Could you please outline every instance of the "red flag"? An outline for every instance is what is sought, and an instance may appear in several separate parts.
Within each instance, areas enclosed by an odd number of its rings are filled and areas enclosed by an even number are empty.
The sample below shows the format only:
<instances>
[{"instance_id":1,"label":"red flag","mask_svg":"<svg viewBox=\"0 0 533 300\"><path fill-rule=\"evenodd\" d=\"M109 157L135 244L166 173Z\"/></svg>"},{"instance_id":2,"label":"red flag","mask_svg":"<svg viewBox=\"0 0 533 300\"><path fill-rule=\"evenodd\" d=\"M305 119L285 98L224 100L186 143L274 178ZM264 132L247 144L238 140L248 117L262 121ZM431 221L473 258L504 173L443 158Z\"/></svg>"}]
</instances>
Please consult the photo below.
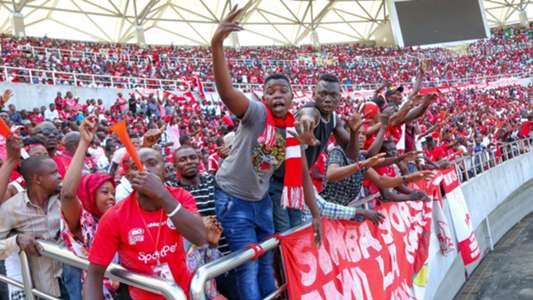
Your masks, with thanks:
<instances>
[{"instance_id":1,"label":"red flag","mask_svg":"<svg viewBox=\"0 0 533 300\"><path fill-rule=\"evenodd\" d=\"M1 135L7 138L11 133L10 127L8 126L2 118L0 118L0 135Z\"/></svg>"}]
</instances>

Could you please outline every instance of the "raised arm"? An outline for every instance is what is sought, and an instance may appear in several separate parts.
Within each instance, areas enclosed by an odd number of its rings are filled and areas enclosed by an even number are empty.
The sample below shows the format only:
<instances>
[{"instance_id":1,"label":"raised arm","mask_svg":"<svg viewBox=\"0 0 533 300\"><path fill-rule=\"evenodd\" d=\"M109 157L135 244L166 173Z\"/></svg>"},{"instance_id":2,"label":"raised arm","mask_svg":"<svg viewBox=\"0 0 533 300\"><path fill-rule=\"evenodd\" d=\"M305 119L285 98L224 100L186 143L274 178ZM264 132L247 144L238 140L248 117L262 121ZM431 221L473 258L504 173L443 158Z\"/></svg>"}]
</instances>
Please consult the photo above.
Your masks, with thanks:
<instances>
[{"instance_id":1,"label":"raised arm","mask_svg":"<svg viewBox=\"0 0 533 300\"><path fill-rule=\"evenodd\" d=\"M67 170L64 178L60 196L61 204L61 209L66 222L71 232L76 236L80 231L80 219L82 208L81 202L76 196L78 187L81 179L85 156L90 145L94 137L96 130L95 122L91 118L86 118L80 126L80 141L72 160Z\"/></svg>"},{"instance_id":2,"label":"raised arm","mask_svg":"<svg viewBox=\"0 0 533 300\"><path fill-rule=\"evenodd\" d=\"M362 170L362 169L372 167L379 163L383 160L384 153L382 153L362 161L358 162L345 166L340 166L338 160L333 162L328 165L327 170L326 176L328 182L334 182L341 181L350 176Z\"/></svg>"},{"instance_id":3,"label":"raised arm","mask_svg":"<svg viewBox=\"0 0 533 300\"><path fill-rule=\"evenodd\" d=\"M5 197L13 170L16 168L20 160L20 151L23 147L23 143L21 138L15 135L12 135L7 138L6 144L7 150L7 157L6 159L0 168L0 195L2 195L0 198L0 204L6 201L8 198Z\"/></svg>"},{"instance_id":4,"label":"raised arm","mask_svg":"<svg viewBox=\"0 0 533 300\"><path fill-rule=\"evenodd\" d=\"M199 246L204 245L207 241L207 232L202 219L200 216L189 211L181 205L173 195L164 187L163 183L159 177L149 172L144 171L142 172L132 172L131 184L134 190L148 198L162 208L169 217L179 233L186 239L192 243Z\"/></svg>"},{"instance_id":5,"label":"raised arm","mask_svg":"<svg viewBox=\"0 0 533 300\"><path fill-rule=\"evenodd\" d=\"M238 117L242 118L248 109L249 101L247 97L239 90L233 87L231 76L224 54L223 41L233 32L239 31L243 29L236 20L243 10L239 9L235 5L224 20L221 21L211 41L211 46L213 61L213 67L215 80L217 91L221 99L230 111Z\"/></svg>"},{"instance_id":6,"label":"raised arm","mask_svg":"<svg viewBox=\"0 0 533 300\"><path fill-rule=\"evenodd\" d=\"M378 174L376 171L370 168L365 174L365 178L369 179L373 183L381 189L398 187L398 186L412 182L415 182L421 179L426 179L434 175L432 171L423 171L417 172L407 175L395 177L392 177Z\"/></svg>"},{"instance_id":7,"label":"raised arm","mask_svg":"<svg viewBox=\"0 0 533 300\"><path fill-rule=\"evenodd\" d=\"M354 112L350 117L345 119L345 121L349 128L349 132L341 134L344 136L348 133L349 138L347 143L344 149L346 153L347 157L353 160L357 160L359 156L360 150L360 144L359 139L360 129L362 125L362 117L358 112ZM338 125L336 131L336 138L341 131L347 131L343 125L342 128Z\"/></svg>"}]
</instances>

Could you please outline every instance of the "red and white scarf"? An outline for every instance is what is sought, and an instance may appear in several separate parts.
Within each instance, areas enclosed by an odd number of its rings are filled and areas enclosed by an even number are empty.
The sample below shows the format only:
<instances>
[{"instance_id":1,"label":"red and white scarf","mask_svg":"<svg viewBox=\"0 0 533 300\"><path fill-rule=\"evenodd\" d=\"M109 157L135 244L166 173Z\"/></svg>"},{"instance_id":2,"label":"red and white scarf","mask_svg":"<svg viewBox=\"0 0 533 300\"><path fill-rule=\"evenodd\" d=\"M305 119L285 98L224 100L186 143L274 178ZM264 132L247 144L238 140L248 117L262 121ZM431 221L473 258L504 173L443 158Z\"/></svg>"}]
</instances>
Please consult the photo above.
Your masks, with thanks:
<instances>
[{"instance_id":1,"label":"red and white scarf","mask_svg":"<svg viewBox=\"0 0 533 300\"><path fill-rule=\"evenodd\" d=\"M285 128L286 135L285 138L285 168L284 183L281 200L282 207L289 208L304 209L304 203L303 182L302 173L302 161L300 144L296 138L290 133L295 131L294 124L296 119L289 111L284 119L278 118L274 118L268 107L265 104L266 114L265 128L258 140L268 146L272 146L276 144L276 137L277 133L276 128Z\"/></svg>"}]
</instances>

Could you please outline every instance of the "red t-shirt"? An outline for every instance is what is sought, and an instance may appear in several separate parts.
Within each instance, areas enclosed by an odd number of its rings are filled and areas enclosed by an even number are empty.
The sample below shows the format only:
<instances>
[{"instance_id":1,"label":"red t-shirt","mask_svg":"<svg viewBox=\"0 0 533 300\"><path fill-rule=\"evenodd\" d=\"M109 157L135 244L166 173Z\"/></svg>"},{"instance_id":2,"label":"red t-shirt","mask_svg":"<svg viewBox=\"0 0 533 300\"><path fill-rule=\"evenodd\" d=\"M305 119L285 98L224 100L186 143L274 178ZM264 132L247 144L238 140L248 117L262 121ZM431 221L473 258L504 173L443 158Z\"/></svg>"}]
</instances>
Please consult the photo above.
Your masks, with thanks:
<instances>
[{"instance_id":1,"label":"red t-shirt","mask_svg":"<svg viewBox=\"0 0 533 300\"><path fill-rule=\"evenodd\" d=\"M524 121L521 126L521 128L519 132L519 136L520 138L524 138L528 136L531 131L531 127L533 124L533 122L531 121Z\"/></svg>"},{"instance_id":2,"label":"red t-shirt","mask_svg":"<svg viewBox=\"0 0 533 300\"><path fill-rule=\"evenodd\" d=\"M156 276L156 272L161 272L167 274L169 270L177 284L188 294L191 277L186 264L184 246L182 236L175 228L172 222L162 210L154 211L146 211L141 209L136 199L137 193L134 192L128 197L106 212L99 222L89 257L89 261L94 264L105 266L110 264L114 256L118 252L120 264L129 270L147 275ZM166 187L179 202L187 209L192 212L197 213L196 203L191 194L180 188ZM132 299L165 299L164 297L130 286L129 290ZM162 270L163 265L168 268ZM160 256L158 265L157 256Z\"/></svg>"},{"instance_id":3,"label":"red t-shirt","mask_svg":"<svg viewBox=\"0 0 533 300\"><path fill-rule=\"evenodd\" d=\"M73 157L65 153L59 153L61 154L56 154L56 155L53 159L56 163L58 173L59 173L62 178L64 177Z\"/></svg>"}]
</instances>

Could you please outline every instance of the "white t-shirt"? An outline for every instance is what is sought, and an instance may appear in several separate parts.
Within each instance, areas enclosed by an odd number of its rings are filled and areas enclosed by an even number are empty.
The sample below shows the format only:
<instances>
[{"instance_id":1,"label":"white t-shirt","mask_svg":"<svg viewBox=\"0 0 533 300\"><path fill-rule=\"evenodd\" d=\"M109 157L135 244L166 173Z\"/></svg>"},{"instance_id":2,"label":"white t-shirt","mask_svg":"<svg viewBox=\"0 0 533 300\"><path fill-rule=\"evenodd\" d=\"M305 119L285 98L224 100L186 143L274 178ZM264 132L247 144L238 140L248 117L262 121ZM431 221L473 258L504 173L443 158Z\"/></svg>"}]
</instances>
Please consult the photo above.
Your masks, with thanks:
<instances>
[{"instance_id":1,"label":"white t-shirt","mask_svg":"<svg viewBox=\"0 0 533 300\"><path fill-rule=\"evenodd\" d=\"M52 111L49 109L48 109L44 112L44 116L45 120L53 120L59 118L59 115L57 110Z\"/></svg>"},{"instance_id":2,"label":"white t-shirt","mask_svg":"<svg viewBox=\"0 0 533 300\"><path fill-rule=\"evenodd\" d=\"M124 157L127 153L127 151L125 147L122 147L115 151L112 157L112 163L120 164L122 161Z\"/></svg>"}]
</instances>

